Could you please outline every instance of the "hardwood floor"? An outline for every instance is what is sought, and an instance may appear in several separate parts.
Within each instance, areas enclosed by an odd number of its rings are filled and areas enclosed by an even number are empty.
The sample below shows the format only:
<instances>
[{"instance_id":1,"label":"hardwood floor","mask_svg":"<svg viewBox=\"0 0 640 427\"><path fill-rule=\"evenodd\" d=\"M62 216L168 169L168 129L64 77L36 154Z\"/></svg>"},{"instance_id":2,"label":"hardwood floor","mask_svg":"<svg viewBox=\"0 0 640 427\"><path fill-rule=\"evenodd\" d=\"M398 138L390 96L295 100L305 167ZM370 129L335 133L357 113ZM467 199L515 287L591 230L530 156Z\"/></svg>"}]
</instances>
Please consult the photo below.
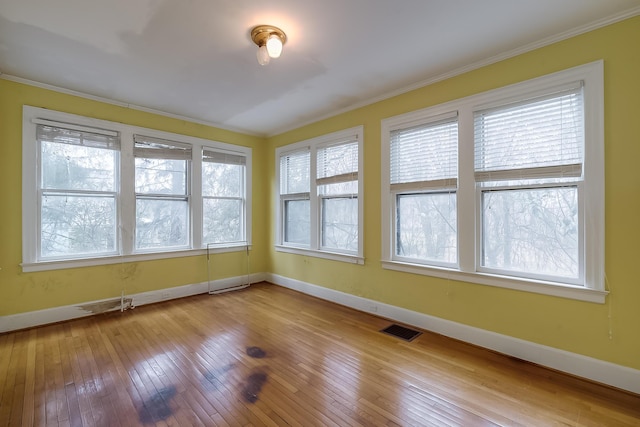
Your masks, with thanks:
<instances>
[{"instance_id":1,"label":"hardwood floor","mask_svg":"<svg viewBox=\"0 0 640 427\"><path fill-rule=\"evenodd\" d=\"M589 426L640 426L640 397L577 379L427 332L410 342L378 332L392 322L268 284L257 284L246 290L213 296L203 295L43 327L0 335L0 426L133 426L137 425L274 426L375 426L418 425L437 426L548 425Z\"/></svg>"}]
</instances>

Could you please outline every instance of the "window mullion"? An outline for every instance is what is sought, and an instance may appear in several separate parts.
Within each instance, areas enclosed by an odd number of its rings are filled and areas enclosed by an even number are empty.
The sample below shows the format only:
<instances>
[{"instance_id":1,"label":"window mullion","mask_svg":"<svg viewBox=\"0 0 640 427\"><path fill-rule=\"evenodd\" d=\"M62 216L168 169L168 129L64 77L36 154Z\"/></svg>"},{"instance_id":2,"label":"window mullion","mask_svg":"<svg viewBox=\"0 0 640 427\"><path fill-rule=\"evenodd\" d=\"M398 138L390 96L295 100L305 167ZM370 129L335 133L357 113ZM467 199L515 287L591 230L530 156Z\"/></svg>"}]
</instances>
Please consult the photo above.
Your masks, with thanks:
<instances>
[{"instance_id":1,"label":"window mullion","mask_svg":"<svg viewBox=\"0 0 640 427\"><path fill-rule=\"evenodd\" d=\"M321 216L320 210L321 206L318 190L317 179L316 181L317 173L317 147L311 147L310 164L310 174L309 172L310 180L310 226L310 248L318 250L321 242L320 235L321 226L319 224Z\"/></svg>"},{"instance_id":2,"label":"window mullion","mask_svg":"<svg viewBox=\"0 0 640 427\"><path fill-rule=\"evenodd\" d=\"M119 170L120 170L118 186L117 187L120 195L118 203L119 209L118 208L119 216L118 220L119 228L118 232L120 243L120 254L127 255L134 253L135 219L136 198L135 195L135 167L133 149L133 133L127 130L122 132L120 160Z\"/></svg>"},{"instance_id":3,"label":"window mullion","mask_svg":"<svg viewBox=\"0 0 640 427\"><path fill-rule=\"evenodd\" d=\"M203 197L201 197L203 193L202 174L202 151L194 147L192 150L192 156L190 164L190 172L189 176L190 184L188 193L190 202L190 230L191 236L190 241L193 248L199 248L203 247Z\"/></svg>"},{"instance_id":4,"label":"window mullion","mask_svg":"<svg viewBox=\"0 0 640 427\"><path fill-rule=\"evenodd\" d=\"M474 138L473 115L471 109L462 107L459 111L458 144L458 157L459 167L457 197L458 217L458 263L460 271L473 272L476 268L476 242L479 238L476 231L476 211L477 207L475 191L474 168Z\"/></svg>"},{"instance_id":5,"label":"window mullion","mask_svg":"<svg viewBox=\"0 0 640 427\"><path fill-rule=\"evenodd\" d=\"M358 233L358 254L364 254L364 242L365 238L364 233L364 178L363 180L364 162L363 137L359 134L358 141L358 173L357 177L358 181L357 183L358 187L358 225L357 229Z\"/></svg>"}]
</instances>

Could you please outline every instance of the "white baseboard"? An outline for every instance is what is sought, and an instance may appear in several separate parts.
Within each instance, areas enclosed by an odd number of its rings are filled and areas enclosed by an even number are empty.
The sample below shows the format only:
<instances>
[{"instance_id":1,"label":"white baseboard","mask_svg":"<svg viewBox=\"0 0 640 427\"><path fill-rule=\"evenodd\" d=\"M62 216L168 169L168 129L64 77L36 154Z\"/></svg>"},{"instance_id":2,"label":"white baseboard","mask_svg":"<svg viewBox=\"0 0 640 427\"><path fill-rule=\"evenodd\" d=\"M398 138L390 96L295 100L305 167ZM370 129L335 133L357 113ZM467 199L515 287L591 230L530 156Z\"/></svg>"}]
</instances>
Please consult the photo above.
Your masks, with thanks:
<instances>
[{"instance_id":1,"label":"white baseboard","mask_svg":"<svg viewBox=\"0 0 640 427\"><path fill-rule=\"evenodd\" d=\"M640 370L634 369L574 353L477 328L387 304L274 274L266 274L265 281L339 304L433 332L496 351L501 353L573 375L635 393L640 395Z\"/></svg>"},{"instance_id":2,"label":"white baseboard","mask_svg":"<svg viewBox=\"0 0 640 427\"><path fill-rule=\"evenodd\" d=\"M450 337L567 373L635 393L640 395L640 371L608 362L458 323L327 288L278 275L267 273L257 273L250 276L251 283L266 281L319 298ZM108 307L112 302L115 307L102 310L100 312L120 310L119 297L108 299L0 317L0 333L69 320L88 316L98 313L90 307ZM129 301L133 307L230 288L247 283L247 275L213 281L210 290L207 282L187 285L124 296L125 306Z\"/></svg>"},{"instance_id":3,"label":"white baseboard","mask_svg":"<svg viewBox=\"0 0 640 427\"><path fill-rule=\"evenodd\" d=\"M184 297L240 286L248 283L247 275L234 277L212 281L210 290L207 282L186 285L124 296L72 305L58 307L6 316L0 316L0 333L23 329L53 323L89 316L104 312L121 310L121 299L124 299L125 307L138 306ZM250 274L251 284L266 280L264 273Z\"/></svg>"}]
</instances>

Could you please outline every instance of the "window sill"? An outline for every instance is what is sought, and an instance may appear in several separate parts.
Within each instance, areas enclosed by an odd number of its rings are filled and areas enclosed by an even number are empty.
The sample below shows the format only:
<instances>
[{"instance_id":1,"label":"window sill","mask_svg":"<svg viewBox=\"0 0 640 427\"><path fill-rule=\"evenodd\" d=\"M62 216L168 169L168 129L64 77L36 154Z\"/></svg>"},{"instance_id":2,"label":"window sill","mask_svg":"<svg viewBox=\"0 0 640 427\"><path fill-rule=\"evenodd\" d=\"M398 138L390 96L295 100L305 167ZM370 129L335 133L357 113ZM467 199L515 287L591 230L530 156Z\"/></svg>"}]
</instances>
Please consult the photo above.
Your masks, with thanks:
<instances>
[{"instance_id":1,"label":"window sill","mask_svg":"<svg viewBox=\"0 0 640 427\"><path fill-rule=\"evenodd\" d=\"M322 251L307 249L276 245L275 248L277 252L281 252L327 259L335 261L345 262L354 264L363 265L364 263L364 257L353 255L331 252Z\"/></svg>"},{"instance_id":2,"label":"window sill","mask_svg":"<svg viewBox=\"0 0 640 427\"><path fill-rule=\"evenodd\" d=\"M603 304L608 293L607 291L593 289L572 285L565 285L549 282L519 279L505 276L476 272L474 273L463 272L451 269L430 267L416 264L405 263L394 261L382 261L382 265L384 269L392 270L447 279L510 289L541 294L589 302Z\"/></svg>"},{"instance_id":3,"label":"window sill","mask_svg":"<svg viewBox=\"0 0 640 427\"><path fill-rule=\"evenodd\" d=\"M144 253L124 255L120 255L80 259L75 259L48 261L21 264L23 273L87 267L145 261L206 255L207 249L203 248L201 249L190 249L161 252ZM209 247L209 253L220 253L246 251L247 244L222 247ZM248 248L251 249L251 244Z\"/></svg>"}]
</instances>

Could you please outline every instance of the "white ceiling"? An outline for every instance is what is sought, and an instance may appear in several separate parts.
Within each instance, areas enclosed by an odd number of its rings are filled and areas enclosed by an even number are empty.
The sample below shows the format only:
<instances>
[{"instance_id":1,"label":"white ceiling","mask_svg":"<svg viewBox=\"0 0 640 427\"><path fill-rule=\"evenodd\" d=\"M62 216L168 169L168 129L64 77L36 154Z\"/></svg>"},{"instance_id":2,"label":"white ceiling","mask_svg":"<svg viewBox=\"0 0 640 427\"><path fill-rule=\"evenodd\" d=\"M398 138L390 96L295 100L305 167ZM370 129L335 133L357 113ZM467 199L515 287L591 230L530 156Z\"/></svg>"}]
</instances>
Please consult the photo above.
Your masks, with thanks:
<instances>
[{"instance_id":1,"label":"white ceiling","mask_svg":"<svg viewBox=\"0 0 640 427\"><path fill-rule=\"evenodd\" d=\"M209 123L216 126L258 135L272 135L403 90L442 75L575 31L640 13L640 0L263 0L0 0L0 73ZM282 57L263 67L256 62L256 48L248 36L252 27L261 23L282 27L288 37Z\"/></svg>"}]
</instances>

